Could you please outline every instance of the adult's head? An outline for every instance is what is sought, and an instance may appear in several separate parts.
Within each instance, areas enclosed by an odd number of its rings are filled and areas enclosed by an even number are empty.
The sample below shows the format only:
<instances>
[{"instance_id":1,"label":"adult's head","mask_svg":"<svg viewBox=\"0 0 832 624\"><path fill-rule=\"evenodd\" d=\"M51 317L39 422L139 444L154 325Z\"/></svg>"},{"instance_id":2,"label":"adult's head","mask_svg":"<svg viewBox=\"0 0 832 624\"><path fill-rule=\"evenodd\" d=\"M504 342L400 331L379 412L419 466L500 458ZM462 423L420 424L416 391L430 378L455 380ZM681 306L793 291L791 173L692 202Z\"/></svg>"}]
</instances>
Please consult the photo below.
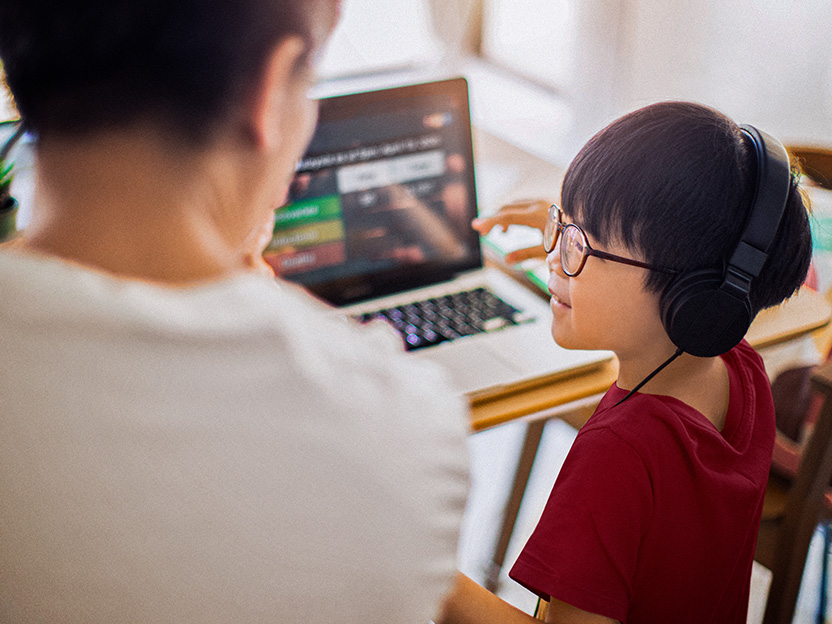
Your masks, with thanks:
<instances>
[{"instance_id":1,"label":"adult's head","mask_svg":"<svg viewBox=\"0 0 832 624\"><path fill-rule=\"evenodd\" d=\"M311 61L335 21L338 0L118 0L76 0L56 3L48 0L5 0L0 6L0 52L9 86L19 111L29 129L42 136L83 134L151 122L178 139L198 144L208 141L256 97L256 88L276 45L288 38L297 38L302 48L293 70L300 73L309 70Z\"/></svg>"},{"instance_id":2,"label":"adult's head","mask_svg":"<svg viewBox=\"0 0 832 624\"><path fill-rule=\"evenodd\" d=\"M644 107L613 122L589 141L571 164L563 182L562 208L590 235L602 244L624 245L635 256L652 265L680 270L722 269L740 239L753 198L756 170L754 153L736 123L711 108L691 103L666 102ZM753 312L780 303L803 284L811 258L811 238L807 211L793 173L783 218L761 273L752 283L750 301ZM646 289L660 294L674 278L672 274L646 270Z\"/></svg>"},{"instance_id":3,"label":"adult's head","mask_svg":"<svg viewBox=\"0 0 832 624\"><path fill-rule=\"evenodd\" d=\"M314 130L318 105L308 98L315 58L337 19L338 0L76 0L62 4L40 0L4 0L0 5L0 53L9 86L26 126L37 135L38 193L23 241L35 249L124 276L161 281L191 281L230 274L258 262L263 235L285 195L294 169Z\"/></svg>"}]
</instances>

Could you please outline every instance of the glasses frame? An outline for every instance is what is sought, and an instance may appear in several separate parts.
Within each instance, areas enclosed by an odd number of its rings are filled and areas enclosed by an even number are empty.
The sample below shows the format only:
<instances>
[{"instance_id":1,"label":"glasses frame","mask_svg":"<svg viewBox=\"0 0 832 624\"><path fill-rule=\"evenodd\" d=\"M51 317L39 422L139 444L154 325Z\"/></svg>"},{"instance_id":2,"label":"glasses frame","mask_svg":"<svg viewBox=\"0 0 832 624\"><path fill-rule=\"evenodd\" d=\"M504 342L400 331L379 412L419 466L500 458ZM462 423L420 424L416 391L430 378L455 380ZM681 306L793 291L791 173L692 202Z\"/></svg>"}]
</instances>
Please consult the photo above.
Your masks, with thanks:
<instances>
[{"instance_id":1,"label":"glasses frame","mask_svg":"<svg viewBox=\"0 0 832 624\"><path fill-rule=\"evenodd\" d=\"M566 268L563 257L564 247L560 247L560 263L562 271L569 277L574 277L580 274L584 267L588 257L593 256L606 260L655 271L671 274L678 274L680 271L657 266L591 248L585 233L576 223L563 224L563 211L557 204L553 204L549 209L543 233L543 248L548 255L554 251L563 232L570 228L574 228L579 234L583 247L582 256L578 268L572 272Z\"/></svg>"}]
</instances>

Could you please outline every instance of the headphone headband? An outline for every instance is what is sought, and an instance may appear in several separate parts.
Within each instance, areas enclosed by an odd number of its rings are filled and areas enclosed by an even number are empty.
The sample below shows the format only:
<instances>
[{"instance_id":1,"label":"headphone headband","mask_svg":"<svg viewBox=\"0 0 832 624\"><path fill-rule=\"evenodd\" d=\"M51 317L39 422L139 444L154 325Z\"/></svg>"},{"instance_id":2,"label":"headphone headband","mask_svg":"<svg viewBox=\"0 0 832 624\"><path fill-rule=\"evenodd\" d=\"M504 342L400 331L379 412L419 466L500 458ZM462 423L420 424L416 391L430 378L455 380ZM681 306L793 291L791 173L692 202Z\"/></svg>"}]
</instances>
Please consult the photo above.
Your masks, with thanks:
<instances>
[{"instance_id":1,"label":"headphone headband","mask_svg":"<svg viewBox=\"0 0 832 624\"><path fill-rule=\"evenodd\" d=\"M755 156L756 166L756 182L749 217L739 242L728 262L729 268L733 267L747 274L749 280L759 275L782 219L791 183L789 158L785 148L778 140L750 125L744 125L739 128L751 144Z\"/></svg>"}]
</instances>

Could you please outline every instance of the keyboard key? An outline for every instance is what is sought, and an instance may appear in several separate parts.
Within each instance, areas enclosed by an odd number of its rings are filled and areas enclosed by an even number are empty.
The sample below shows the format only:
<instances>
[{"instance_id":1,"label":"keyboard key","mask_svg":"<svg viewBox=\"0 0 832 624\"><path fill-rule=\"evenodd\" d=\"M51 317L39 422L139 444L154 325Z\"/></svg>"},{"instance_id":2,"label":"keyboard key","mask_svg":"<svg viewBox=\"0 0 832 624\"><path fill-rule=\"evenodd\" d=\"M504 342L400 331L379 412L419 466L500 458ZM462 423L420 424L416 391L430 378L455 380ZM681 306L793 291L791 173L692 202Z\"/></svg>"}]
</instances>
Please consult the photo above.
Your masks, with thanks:
<instances>
[{"instance_id":1,"label":"keyboard key","mask_svg":"<svg viewBox=\"0 0 832 624\"><path fill-rule=\"evenodd\" d=\"M499 330L511 325L525 322L531 319L484 288L478 288L471 290L360 315L356 317L361 323L376 320L383 320L395 328L401 335L406 350L413 350L479 333Z\"/></svg>"}]
</instances>

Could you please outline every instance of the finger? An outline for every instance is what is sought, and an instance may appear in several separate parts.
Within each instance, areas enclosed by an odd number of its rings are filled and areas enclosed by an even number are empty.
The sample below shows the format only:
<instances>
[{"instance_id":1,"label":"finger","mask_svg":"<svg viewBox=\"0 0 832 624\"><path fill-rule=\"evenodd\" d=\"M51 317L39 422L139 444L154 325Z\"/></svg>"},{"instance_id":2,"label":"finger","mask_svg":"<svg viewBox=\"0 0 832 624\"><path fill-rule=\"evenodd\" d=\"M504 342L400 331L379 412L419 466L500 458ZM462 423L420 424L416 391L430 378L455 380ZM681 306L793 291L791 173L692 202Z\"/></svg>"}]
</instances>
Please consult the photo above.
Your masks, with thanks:
<instances>
[{"instance_id":1,"label":"finger","mask_svg":"<svg viewBox=\"0 0 832 624\"><path fill-rule=\"evenodd\" d=\"M547 208L553 203L550 200L541 198L535 198L531 199L527 198L510 202L503 205L501 209L516 209L520 210L527 209L538 209L541 207Z\"/></svg>"},{"instance_id":2,"label":"finger","mask_svg":"<svg viewBox=\"0 0 832 624\"><path fill-rule=\"evenodd\" d=\"M537 246L516 250L505 255L504 259L507 264L516 264L531 259L546 259L546 254L541 244Z\"/></svg>"},{"instance_id":3,"label":"finger","mask_svg":"<svg viewBox=\"0 0 832 624\"><path fill-rule=\"evenodd\" d=\"M476 220L475 223L481 222L481 227L487 231L497 225L501 225L504 229L509 225L522 225L542 229L545 224L550 204L549 200L524 200L505 205L494 215ZM476 224L474 229L482 230Z\"/></svg>"},{"instance_id":4,"label":"finger","mask_svg":"<svg viewBox=\"0 0 832 624\"><path fill-rule=\"evenodd\" d=\"M540 229L545 221L545 216L542 222L539 216L529 213L528 209L503 208L496 214L488 217L478 218L472 221L472 227L482 234L486 233L495 227L500 226L504 232L509 225L520 225L532 227Z\"/></svg>"},{"instance_id":5,"label":"finger","mask_svg":"<svg viewBox=\"0 0 832 624\"><path fill-rule=\"evenodd\" d=\"M500 226L503 231L505 231L507 226L498 222L498 220L492 217L488 217L486 218L477 218L472 221L471 225L479 234L484 235L491 231L495 226Z\"/></svg>"}]
</instances>

